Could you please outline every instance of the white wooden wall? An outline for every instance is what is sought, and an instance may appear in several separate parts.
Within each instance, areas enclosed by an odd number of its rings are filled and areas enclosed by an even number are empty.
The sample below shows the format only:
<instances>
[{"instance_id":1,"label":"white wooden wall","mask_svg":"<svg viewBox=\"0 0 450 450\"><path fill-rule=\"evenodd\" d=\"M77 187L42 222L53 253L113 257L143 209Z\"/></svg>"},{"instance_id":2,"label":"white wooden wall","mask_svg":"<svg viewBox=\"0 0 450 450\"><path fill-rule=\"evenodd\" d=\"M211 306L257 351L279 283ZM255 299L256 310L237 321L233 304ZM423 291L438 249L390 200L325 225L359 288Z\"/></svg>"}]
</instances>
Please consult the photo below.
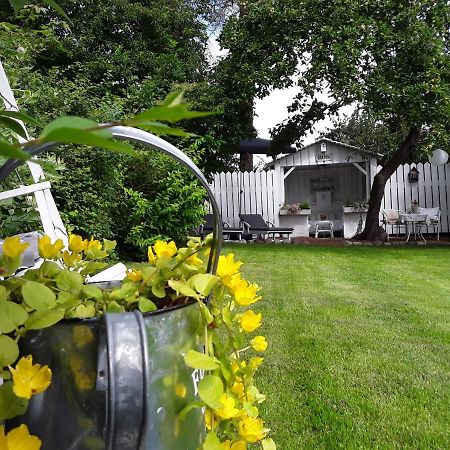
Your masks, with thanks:
<instances>
[{"instance_id":1,"label":"white wooden wall","mask_svg":"<svg viewBox=\"0 0 450 450\"><path fill-rule=\"evenodd\" d=\"M239 213L259 213L266 219L278 225L278 214L281 201L281 181L275 170L264 172L234 172L214 174L211 186L222 213L223 220L227 221L232 226L239 226ZM382 206L383 209L397 209L405 211L410 207L412 200L417 200L420 207L439 207L441 211L441 232L450 233L450 163L443 166L434 166L429 163L420 164L406 164L398 168L386 185ZM413 166L419 171L419 179L417 183L409 183L408 174ZM377 170L382 169L379 165Z\"/></svg>"},{"instance_id":2,"label":"white wooden wall","mask_svg":"<svg viewBox=\"0 0 450 450\"><path fill-rule=\"evenodd\" d=\"M239 213L258 213L262 215L264 219L278 224L278 218L279 206L281 202L280 195L279 183L276 171L260 172L223 172L214 175L212 183L210 184L220 208L221 208L222 220L226 221L232 226L239 226Z\"/></svg>"}]
</instances>

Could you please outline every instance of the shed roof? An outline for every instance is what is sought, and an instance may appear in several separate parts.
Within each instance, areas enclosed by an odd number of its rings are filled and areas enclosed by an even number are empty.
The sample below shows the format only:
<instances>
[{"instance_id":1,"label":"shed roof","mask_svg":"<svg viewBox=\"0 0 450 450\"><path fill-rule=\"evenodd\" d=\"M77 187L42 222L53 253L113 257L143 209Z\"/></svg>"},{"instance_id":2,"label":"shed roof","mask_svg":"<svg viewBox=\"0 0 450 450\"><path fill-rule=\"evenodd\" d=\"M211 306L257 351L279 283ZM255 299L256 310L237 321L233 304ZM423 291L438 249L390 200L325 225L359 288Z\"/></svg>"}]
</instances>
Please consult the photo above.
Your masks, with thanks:
<instances>
[{"instance_id":1,"label":"shed roof","mask_svg":"<svg viewBox=\"0 0 450 450\"><path fill-rule=\"evenodd\" d=\"M368 157L377 158L383 157L382 155L373 153L352 145L332 140L324 137L321 137L314 142L298 150L293 154L289 154L276 159L267 165L274 167L278 165L284 166L289 165L309 165L305 162L301 162L304 158L299 155L302 154L308 154L309 156L310 164L312 164L311 153L323 143L330 144L335 148L342 152L346 150L351 150L353 154L358 154L362 156L364 155L366 160ZM299 164L294 163L298 160ZM335 161L339 163L344 161Z\"/></svg>"}]
</instances>

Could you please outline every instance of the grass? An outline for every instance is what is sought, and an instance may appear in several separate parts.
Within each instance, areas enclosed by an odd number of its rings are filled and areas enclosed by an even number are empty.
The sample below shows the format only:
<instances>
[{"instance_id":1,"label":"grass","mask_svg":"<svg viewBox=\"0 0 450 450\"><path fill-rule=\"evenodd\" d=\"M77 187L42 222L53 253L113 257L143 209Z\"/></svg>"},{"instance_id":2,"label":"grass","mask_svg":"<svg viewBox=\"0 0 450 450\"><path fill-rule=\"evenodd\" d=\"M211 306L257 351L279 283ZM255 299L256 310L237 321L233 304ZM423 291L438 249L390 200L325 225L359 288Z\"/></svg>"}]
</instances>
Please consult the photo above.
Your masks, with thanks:
<instances>
[{"instance_id":1,"label":"grass","mask_svg":"<svg viewBox=\"0 0 450 450\"><path fill-rule=\"evenodd\" d=\"M385 248L365 247L335 248L271 245L235 245L225 248L244 261L243 272L250 280L263 286L264 301L254 305L253 310L263 311L264 323L260 333L266 335L270 345L259 373L259 388L269 397L263 408L263 414L280 450L319 449L450 449L450 248Z\"/></svg>"}]
</instances>

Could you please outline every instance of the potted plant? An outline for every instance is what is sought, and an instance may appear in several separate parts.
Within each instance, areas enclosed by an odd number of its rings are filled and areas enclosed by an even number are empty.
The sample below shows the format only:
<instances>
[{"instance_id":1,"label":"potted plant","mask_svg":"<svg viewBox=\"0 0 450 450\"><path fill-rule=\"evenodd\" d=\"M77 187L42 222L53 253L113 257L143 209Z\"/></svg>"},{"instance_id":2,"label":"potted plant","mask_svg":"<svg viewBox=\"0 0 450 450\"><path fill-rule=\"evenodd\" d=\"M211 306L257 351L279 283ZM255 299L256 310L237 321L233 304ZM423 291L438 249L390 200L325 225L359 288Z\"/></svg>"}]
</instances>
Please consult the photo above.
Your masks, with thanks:
<instances>
[{"instance_id":1,"label":"potted plant","mask_svg":"<svg viewBox=\"0 0 450 450\"><path fill-rule=\"evenodd\" d=\"M368 208L368 202L365 200L362 200L358 201L346 201L344 204L343 209L344 213L359 212L367 212Z\"/></svg>"},{"instance_id":2,"label":"potted plant","mask_svg":"<svg viewBox=\"0 0 450 450\"><path fill-rule=\"evenodd\" d=\"M248 443L260 443L265 450L274 450L275 446L258 412L258 406L266 397L255 387L254 376L264 359L257 355L267 348L264 336L254 335L261 324L261 314L247 308L261 299L258 286L245 280L240 273L241 262L235 260L233 254L219 256L220 219L216 218L215 233L203 240L194 236L181 249L173 242L158 241L148 249L148 261L128 270L125 279L117 284L96 285L89 283L89 275L105 267L107 259L116 242L70 235L67 249L61 239L53 243L48 235L39 239L39 254L44 261L40 267L30 269L21 277L14 277L26 245L17 236L5 239L0 265L3 278L0 282L0 421L0 444L9 450L19 443L29 450L44 448L107 448L123 450L141 448L170 449L246 449ZM112 127L112 134L158 148L175 157L194 172L209 194L216 216L218 210L206 181L188 158L169 144L145 132L124 127ZM16 167L15 163L10 163L2 175Z\"/></svg>"},{"instance_id":3,"label":"potted plant","mask_svg":"<svg viewBox=\"0 0 450 450\"><path fill-rule=\"evenodd\" d=\"M300 214L309 215L311 214L310 204L308 201L304 201L299 204L300 208Z\"/></svg>"}]
</instances>

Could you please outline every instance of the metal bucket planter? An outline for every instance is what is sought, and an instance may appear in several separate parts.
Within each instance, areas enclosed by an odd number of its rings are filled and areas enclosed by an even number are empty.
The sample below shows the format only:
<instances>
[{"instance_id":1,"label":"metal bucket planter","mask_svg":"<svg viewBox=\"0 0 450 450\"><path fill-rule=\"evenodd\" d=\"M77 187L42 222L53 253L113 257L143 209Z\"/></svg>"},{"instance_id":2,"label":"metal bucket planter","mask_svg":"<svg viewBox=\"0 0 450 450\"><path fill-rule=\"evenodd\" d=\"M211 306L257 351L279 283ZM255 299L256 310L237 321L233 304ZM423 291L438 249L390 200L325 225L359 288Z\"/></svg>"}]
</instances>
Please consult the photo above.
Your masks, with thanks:
<instances>
[{"instance_id":1,"label":"metal bucket planter","mask_svg":"<svg viewBox=\"0 0 450 450\"><path fill-rule=\"evenodd\" d=\"M194 409L181 421L178 415L185 405L196 399L198 382L202 374L185 366L183 356L189 349L202 350L201 335L202 324L198 305L194 303L142 315L140 312L107 314L102 318L63 321L49 328L28 333L21 343L22 354L33 354L35 361L49 366L53 373L53 381L47 391L30 399L28 412L17 420L28 425L31 433L40 437L43 443L42 450L93 450L97 449L120 450L196 450L204 438L204 414L202 409ZM110 129L116 138L130 140L152 147L172 156L192 171L207 191L214 213L214 237L208 265L208 272L215 272L220 250L221 226L220 216L216 202L206 180L199 170L187 156L167 142L146 132L128 127L114 127ZM0 170L0 180L4 178L21 163L10 159ZM54 147L58 143L49 143L27 150L34 155Z\"/></svg>"}]
</instances>

